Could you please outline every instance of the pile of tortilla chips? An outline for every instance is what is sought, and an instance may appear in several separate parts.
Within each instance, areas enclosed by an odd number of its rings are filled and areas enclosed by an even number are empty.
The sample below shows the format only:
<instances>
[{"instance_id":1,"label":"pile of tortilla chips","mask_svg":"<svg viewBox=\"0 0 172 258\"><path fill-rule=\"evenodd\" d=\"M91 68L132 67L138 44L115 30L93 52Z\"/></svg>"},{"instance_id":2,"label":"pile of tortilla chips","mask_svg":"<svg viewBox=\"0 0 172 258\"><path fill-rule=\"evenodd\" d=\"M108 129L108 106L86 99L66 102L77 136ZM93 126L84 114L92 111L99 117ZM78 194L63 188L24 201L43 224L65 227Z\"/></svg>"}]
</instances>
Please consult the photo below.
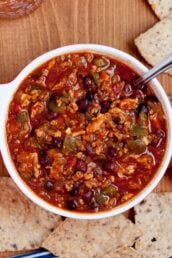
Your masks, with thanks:
<instances>
[{"instance_id":1,"label":"pile of tortilla chips","mask_svg":"<svg viewBox=\"0 0 172 258\"><path fill-rule=\"evenodd\" d=\"M139 36L135 39L135 43L139 51L146 61L150 64L154 66L155 65L161 61L167 56L172 53L172 0L148 0L148 1L156 15L158 16L161 21L160 21L147 31ZM171 68L168 72L171 76L172 74L172 69Z\"/></svg>"},{"instance_id":2,"label":"pile of tortilla chips","mask_svg":"<svg viewBox=\"0 0 172 258\"><path fill-rule=\"evenodd\" d=\"M7 251L35 249L41 246L47 249L60 258L151 258L169 258L172 254L172 193L152 193L141 203L135 207L135 224L123 215L120 215L105 219L99 220L80 220L66 219L63 221L60 216L54 215L40 208L27 199L17 188L10 178L0 178L0 251Z\"/></svg>"},{"instance_id":3,"label":"pile of tortilla chips","mask_svg":"<svg viewBox=\"0 0 172 258\"><path fill-rule=\"evenodd\" d=\"M32 249L39 248L41 243L53 230L58 224L61 218L40 208L34 204L25 197L18 189L13 182L11 178L4 177L0 177L0 251L14 251L26 249Z\"/></svg>"}]
</instances>

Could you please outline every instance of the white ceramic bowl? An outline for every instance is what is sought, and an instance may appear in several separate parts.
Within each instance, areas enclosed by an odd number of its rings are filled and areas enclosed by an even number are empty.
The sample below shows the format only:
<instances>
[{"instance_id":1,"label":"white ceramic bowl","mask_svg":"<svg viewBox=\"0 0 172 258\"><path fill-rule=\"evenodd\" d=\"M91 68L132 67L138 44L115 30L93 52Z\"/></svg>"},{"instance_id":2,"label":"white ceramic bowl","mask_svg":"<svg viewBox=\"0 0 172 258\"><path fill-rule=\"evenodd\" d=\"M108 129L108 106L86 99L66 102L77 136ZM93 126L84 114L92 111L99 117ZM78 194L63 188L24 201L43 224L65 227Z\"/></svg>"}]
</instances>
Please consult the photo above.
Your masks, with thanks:
<instances>
[{"instance_id":1,"label":"white ceramic bowl","mask_svg":"<svg viewBox=\"0 0 172 258\"><path fill-rule=\"evenodd\" d=\"M98 219L107 217L119 214L131 208L137 204L145 198L156 186L160 180L163 176L166 170L170 160L172 153L172 112L169 100L163 88L157 79L152 80L150 86L153 90L156 95L161 102L167 119L167 130L168 130L166 150L161 164L159 168L149 184L138 194L134 198L123 204L118 206L112 210L94 213L82 213L71 211L64 210L56 207L50 204L39 197L31 190L21 178L16 170L11 158L8 147L7 143L6 130L6 123L8 111L9 104L12 98L18 87L25 78L29 74L36 68L45 62L57 56L64 54L73 52L90 51L96 52L113 57L118 60L126 64L132 68L137 72L141 74L149 70L146 67L133 57L126 53L113 48L101 45L89 44L80 44L76 45L67 46L56 49L44 54L37 58L24 68L18 76L11 82L0 86L0 147L2 156L6 167L9 173L17 185L26 196L38 205L42 207L51 212L67 217L79 219Z\"/></svg>"}]
</instances>

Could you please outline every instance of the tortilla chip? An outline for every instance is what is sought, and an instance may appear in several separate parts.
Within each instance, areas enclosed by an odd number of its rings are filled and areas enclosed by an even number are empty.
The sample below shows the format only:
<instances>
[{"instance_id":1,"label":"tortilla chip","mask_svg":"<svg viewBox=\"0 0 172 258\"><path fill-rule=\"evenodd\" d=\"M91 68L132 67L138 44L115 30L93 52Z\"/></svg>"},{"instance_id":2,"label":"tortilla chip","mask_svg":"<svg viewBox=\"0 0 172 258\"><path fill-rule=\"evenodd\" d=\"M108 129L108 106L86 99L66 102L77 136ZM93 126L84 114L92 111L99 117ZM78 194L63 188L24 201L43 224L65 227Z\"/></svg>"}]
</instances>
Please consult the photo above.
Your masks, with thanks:
<instances>
[{"instance_id":1,"label":"tortilla chip","mask_svg":"<svg viewBox=\"0 0 172 258\"><path fill-rule=\"evenodd\" d=\"M172 16L171 16L167 18L166 18L159 22L146 32L140 35L140 36L135 39L135 43L137 47L141 54L147 62L153 66L157 64L161 61L172 52ZM172 75L172 69L171 69L167 72Z\"/></svg>"},{"instance_id":2,"label":"tortilla chip","mask_svg":"<svg viewBox=\"0 0 172 258\"><path fill-rule=\"evenodd\" d=\"M148 1L152 8L155 13L159 19L162 19L170 15L172 15L172 0L148 0Z\"/></svg>"},{"instance_id":3,"label":"tortilla chip","mask_svg":"<svg viewBox=\"0 0 172 258\"><path fill-rule=\"evenodd\" d=\"M148 258L137 252L134 248L130 247L124 247L114 250L112 250L104 255L103 258ZM98 256L100 257L96 257L98 258L102 258L102 256Z\"/></svg>"},{"instance_id":4,"label":"tortilla chip","mask_svg":"<svg viewBox=\"0 0 172 258\"><path fill-rule=\"evenodd\" d=\"M61 217L50 213L40 208L34 204L21 193L17 188L13 182L11 178L1 177L0 180L0 251L14 251L26 249L32 249L40 247L41 243L58 224L61 219Z\"/></svg>"},{"instance_id":5,"label":"tortilla chip","mask_svg":"<svg viewBox=\"0 0 172 258\"><path fill-rule=\"evenodd\" d=\"M132 246L138 236L140 236L140 230L130 220L121 215L111 218L105 219L92 221L84 220L77 220L67 219L62 223L59 226L43 243L42 246L50 251L56 255L60 257L69 258L91 258L99 256L103 257L109 251L113 249L114 250L119 247L124 246Z\"/></svg>"},{"instance_id":6,"label":"tortilla chip","mask_svg":"<svg viewBox=\"0 0 172 258\"><path fill-rule=\"evenodd\" d=\"M139 226L142 231L142 235L136 242L135 247L137 251L141 251L144 255L146 255L150 258L169 258L172 254L172 193L151 193L145 200L135 207L135 214L136 212L135 219L136 225Z\"/></svg>"}]
</instances>

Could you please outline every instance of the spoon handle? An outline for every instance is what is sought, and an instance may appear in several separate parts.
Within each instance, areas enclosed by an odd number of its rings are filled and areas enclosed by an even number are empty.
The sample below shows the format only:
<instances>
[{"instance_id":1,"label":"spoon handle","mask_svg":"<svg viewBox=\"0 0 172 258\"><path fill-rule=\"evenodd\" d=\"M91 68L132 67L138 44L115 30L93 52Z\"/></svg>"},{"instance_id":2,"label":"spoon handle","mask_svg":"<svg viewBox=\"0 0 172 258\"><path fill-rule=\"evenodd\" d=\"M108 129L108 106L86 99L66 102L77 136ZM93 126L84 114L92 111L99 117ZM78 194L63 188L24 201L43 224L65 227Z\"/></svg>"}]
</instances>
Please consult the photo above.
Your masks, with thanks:
<instances>
[{"instance_id":1,"label":"spoon handle","mask_svg":"<svg viewBox=\"0 0 172 258\"><path fill-rule=\"evenodd\" d=\"M172 52L170 55L165 58L165 59L155 66L150 70L141 76L133 82L134 86L137 86L141 84L146 83L161 73L169 69L170 68L172 68Z\"/></svg>"}]
</instances>

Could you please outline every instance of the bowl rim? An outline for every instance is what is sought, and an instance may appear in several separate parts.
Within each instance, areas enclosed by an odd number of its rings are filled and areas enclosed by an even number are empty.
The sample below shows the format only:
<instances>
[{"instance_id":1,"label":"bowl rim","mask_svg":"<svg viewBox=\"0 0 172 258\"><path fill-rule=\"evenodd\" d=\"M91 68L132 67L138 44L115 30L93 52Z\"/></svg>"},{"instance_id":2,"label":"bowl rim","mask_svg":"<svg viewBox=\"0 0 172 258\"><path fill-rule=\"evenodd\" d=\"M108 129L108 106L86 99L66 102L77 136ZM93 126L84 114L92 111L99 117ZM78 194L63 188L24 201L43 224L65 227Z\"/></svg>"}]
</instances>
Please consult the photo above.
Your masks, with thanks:
<instances>
[{"instance_id":1,"label":"bowl rim","mask_svg":"<svg viewBox=\"0 0 172 258\"><path fill-rule=\"evenodd\" d=\"M132 56L123 51L107 46L95 44L76 44L62 47L52 50L40 56L35 59L25 67L13 81L7 85L5 89L6 93L2 102L0 113L1 117L0 128L0 147L3 160L8 171L13 180L21 191L31 200L38 205L43 208L58 215L71 218L80 219L99 219L117 215L124 212L133 207L143 200L157 185L163 176L167 168L171 158L172 154L172 148L169 147L172 146L172 117L171 106L167 96L163 88L157 79L153 79L151 83L151 87L155 87L154 90L155 94L158 95L166 115L167 121L167 130L168 130L166 150L162 161L160 166L155 174L147 185L135 196L130 200L110 210L95 212L79 212L67 210L56 207L44 200L33 192L29 186L24 182L17 171L12 160L8 147L6 136L6 123L9 105L13 95L23 80L34 70L44 63L53 58L57 56L69 53L76 52L82 52L86 51L97 52L120 60L121 62L126 63L134 70L140 72L144 72L149 71L142 63ZM2 94L1 90L0 94Z\"/></svg>"}]
</instances>

